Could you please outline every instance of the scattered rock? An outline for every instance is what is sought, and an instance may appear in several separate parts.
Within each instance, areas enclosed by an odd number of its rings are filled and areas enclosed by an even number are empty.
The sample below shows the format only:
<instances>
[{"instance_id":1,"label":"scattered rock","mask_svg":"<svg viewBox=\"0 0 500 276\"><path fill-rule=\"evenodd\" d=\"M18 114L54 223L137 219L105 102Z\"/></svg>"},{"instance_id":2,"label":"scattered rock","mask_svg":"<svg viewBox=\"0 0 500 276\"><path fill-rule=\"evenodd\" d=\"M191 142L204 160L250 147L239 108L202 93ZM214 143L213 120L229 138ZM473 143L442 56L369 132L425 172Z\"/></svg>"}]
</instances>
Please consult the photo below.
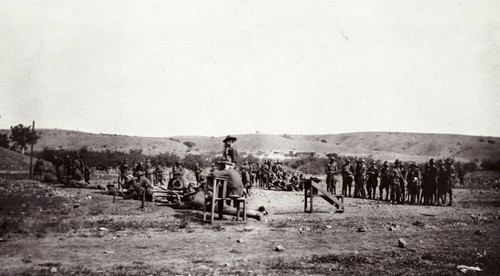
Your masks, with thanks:
<instances>
[{"instance_id":1,"label":"scattered rock","mask_svg":"<svg viewBox=\"0 0 500 276\"><path fill-rule=\"evenodd\" d=\"M361 232L367 232L367 228L365 226L358 228L358 230L356 231Z\"/></svg>"},{"instance_id":2,"label":"scattered rock","mask_svg":"<svg viewBox=\"0 0 500 276\"><path fill-rule=\"evenodd\" d=\"M476 230L474 233L474 235L479 236L481 236L485 234L485 231L480 230Z\"/></svg>"},{"instance_id":3,"label":"scattered rock","mask_svg":"<svg viewBox=\"0 0 500 276\"><path fill-rule=\"evenodd\" d=\"M467 273L469 270L472 271L481 271L483 270L476 266L477 267L475 267L463 265L458 265L456 268L463 273Z\"/></svg>"},{"instance_id":4,"label":"scattered rock","mask_svg":"<svg viewBox=\"0 0 500 276\"><path fill-rule=\"evenodd\" d=\"M414 226L424 226L424 223L420 221L416 221L412 223Z\"/></svg>"},{"instance_id":5,"label":"scattered rock","mask_svg":"<svg viewBox=\"0 0 500 276\"><path fill-rule=\"evenodd\" d=\"M80 206L80 204L79 203L75 203L73 206L73 208L79 208Z\"/></svg>"},{"instance_id":6,"label":"scattered rock","mask_svg":"<svg viewBox=\"0 0 500 276\"><path fill-rule=\"evenodd\" d=\"M51 273L57 273L57 269L58 270L56 267L52 267L50 270Z\"/></svg>"},{"instance_id":7,"label":"scattered rock","mask_svg":"<svg viewBox=\"0 0 500 276\"><path fill-rule=\"evenodd\" d=\"M239 239L235 242L240 243L244 242L243 241L242 239Z\"/></svg>"},{"instance_id":8,"label":"scattered rock","mask_svg":"<svg viewBox=\"0 0 500 276\"><path fill-rule=\"evenodd\" d=\"M285 250L283 246L282 245L278 245L275 247L275 251L280 252Z\"/></svg>"},{"instance_id":9,"label":"scattered rock","mask_svg":"<svg viewBox=\"0 0 500 276\"><path fill-rule=\"evenodd\" d=\"M110 231L108 229L104 227L101 227L97 230L102 231Z\"/></svg>"},{"instance_id":10,"label":"scattered rock","mask_svg":"<svg viewBox=\"0 0 500 276\"><path fill-rule=\"evenodd\" d=\"M334 228L330 225L326 225L325 228L327 229L331 229Z\"/></svg>"},{"instance_id":11,"label":"scattered rock","mask_svg":"<svg viewBox=\"0 0 500 276\"><path fill-rule=\"evenodd\" d=\"M230 265L230 264L226 262L227 263L224 263L225 268L226 267L229 267Z\"/></svg>"},{"instance_id":12,"label":"scattered rock","mask_svg":"<svg viewBox=\"0 0 500 276\"><path fill-rule=\"evenodd\" d=\"M112 254L115 252L110 250L108 251L104 251L105 254Z\"/></svg>"},{"instance_id":13,"label":"scattered rock","mask_svg":"<svg viewBox=\"0 0 500 276\"><path fill-rule=\"evenodd\" d=\"M395 231L398 229L395 227L391 226L387 229L390 231Z\"/></svg>"},{"instance_id":14,"label":"scattered rock","mask_svg":"<svg viewBox=\"0 0 500 276\"><path fill-rule=\"evenodd\" d=\"M407 248L408 244L407 241L402 238L398 239L398 246L401 248Z\"/></svg>"}]
</instances>

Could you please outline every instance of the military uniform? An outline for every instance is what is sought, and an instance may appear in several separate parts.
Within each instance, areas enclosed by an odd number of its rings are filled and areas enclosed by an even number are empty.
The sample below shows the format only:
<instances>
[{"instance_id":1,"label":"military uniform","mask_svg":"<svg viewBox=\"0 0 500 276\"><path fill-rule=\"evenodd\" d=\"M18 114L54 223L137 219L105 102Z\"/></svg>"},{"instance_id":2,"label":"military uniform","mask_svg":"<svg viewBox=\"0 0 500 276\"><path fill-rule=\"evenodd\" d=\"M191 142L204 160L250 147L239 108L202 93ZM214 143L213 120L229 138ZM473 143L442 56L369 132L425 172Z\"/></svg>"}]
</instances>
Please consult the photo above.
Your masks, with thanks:
<instances>
[{"instance_id":1,"label":"military uniform","mask_svg":"<svg viewBox=\"0 0 500 276\"><path fill-rule=\"evenodd\" d=\"M375 162L373 162L371 167L368 169L367 174L367 178L368 198L371 199L375 199L376 191L378 184L378 180L379 172L377 167L375 166Z\"/></svg>"},{"instance_id":2,"label":"military uniform","mask_svg":"<svg viewBox=\"0 0 500 276\"><path fill-rule=\"evenodd\" d=\"M328 163L325 167L326 179L327 191L335 195L336 193L336 182L335 175L338 174L338 170L337 163L334 159L330 159L330 163Z\"/></svg>"},{"instance_id":3,"label":"military uniform","mask_svg":"<svg viewBox=\"0 0 500 276\"><path fill-rule=\"evenodd\" d=\"M425 182L424 201L427 204L433 204L435 201L437 204L437 180L439 172L437 167L435 166L434 159L429 160L429 164L425 177Z\"/></svg>"},{"instance_id":4,"label":"military uniform","mask_svg":"<svg viewBox=\"0 0 500 276\"><path fill-rule=\"evenodd\" d=\"M353 169L348 159L346 159L346 160L342 167L342 195L351 197L352 195L351 193L352 183L354 179L353 174Z\"/></svg>"},{"instance_id":5,"label":"military uniform","mask_svg":"<svg viewBox=\"0 0 500 276\"><path fill-rule=\"evenodd\" d=\"M366 174L367 170L365 165L365 161L363 159L359 160L355 170L355 184L354 197L366 198Z\"/></svg>"},{"instance_id":6,"label":"military uniform","mask_svg":"<svg viewBox=\"0 0 500 276\"><path fill-rule=\"evenodd\" d=\"M420 195L421 185L420 187L421 179L421 175L419 169L413 161L410 165L410 168L407 175L408 190L410 203L413 204L419 204L420 202Z\"/></svg>"},{"instance_id":7,"label":"military uniform","mask_svg":"<svg viewBox=\"0 0 500 276\"><path fill-rule=\"evenodd\" d=\"M406 198L407 174L403 164L401 163L399 168L401 173L400 190L400 198L403 204L405 202Z\"/></svg>"},{"instance_id":8,"label":"military uniform","mask_svg":"<svg viewBox=\"0 0 500 276\"><path fill-rule=\"evenodd\" d=\"M199 183L200 181L200 177L202 170L199 165L199 164L196 163L195 166L194 170L196 182Z\"/></svg>"},{"instance_id":9,"label":"military uniform","mask_svg":"<svg viewBox=\"0 0 500 276\"><path fill-rule=\"evenodd\" d=\"M402 203L401 199L401 195L400 191L401 183L403 179L400 168L400 161L396 160L394 166L389 175L390 179L391 193L391 202L394 203Z\"/></svg>"},{"instance_id":10,"label":"military uniform","mask_svg":"<svg viewBox=\"0 0 500 276\"><path fill-rule=\"evenodd\" d=\"M171 189L182 189L185 185L184 186L183 173L183 168L178 161L175 165L172 169L172 177L169 181L168 188Z\"/></svg>"},{"instance_id":11,"label":"military uniform","mask_svg":"<svg viewBox=\"0 0 500 276\"><path fill-rule=\"evenodd\" d=\"M381 182L379 190L380 194L380 199L383 200L383 191L385 188L386 194L385 200L387 201L389 200L390 188L391 187L390 182L390 172L391 172L389 168L388 163L386 160L383 165L383 167L380 172L380 178Z\"/></svg>"},{"instance_id":12,"label":"military uniform","mask_svg":"<svg viewBox=\"0 0 500 276\"><path fill-rule=\"evenodd\" d=\"M447 158L445 163L441 161L441 164L439 169L438 178L438 201L439 203L439 197L444 205L446 201L446 194L449 194L450 198L449 206L453 205L452 204L452 188L453 182L456 177L456 172L452 162L451 158Z\"/></svg>"},{"instance_id":13,"label":"military uniform","mask_svg":"<svg viewBox=\"0 0 500 276\"><path fill-rule=\"evenodd\" d=\"M237 139L234 137L228 135L223 141L224 145L223 152L223 156L224 160L228 161L234 164L237 164L238 154L236 150L232 148L231 144L235 142Z\"/></svg>"}]
</instances>

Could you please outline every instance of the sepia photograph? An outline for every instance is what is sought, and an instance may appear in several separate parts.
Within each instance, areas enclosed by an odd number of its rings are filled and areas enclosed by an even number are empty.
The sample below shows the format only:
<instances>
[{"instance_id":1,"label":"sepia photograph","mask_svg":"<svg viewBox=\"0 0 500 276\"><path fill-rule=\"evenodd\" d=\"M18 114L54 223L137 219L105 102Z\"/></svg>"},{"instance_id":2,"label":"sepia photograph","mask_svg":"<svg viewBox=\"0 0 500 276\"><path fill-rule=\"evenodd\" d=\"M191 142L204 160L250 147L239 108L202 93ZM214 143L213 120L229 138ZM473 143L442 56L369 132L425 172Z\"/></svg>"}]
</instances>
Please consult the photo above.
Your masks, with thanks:
<instances>
[{"instance_id":1,"label":"sepia photograph","mask_svg":"<svg viewBox=\"0 0 500 276\"><path fill-rule=\"evenodd\" d=\"M119 0L46 0L0 0L0 275L450 275L500 275L500 2L485 0L401 1L287 0L214 0Z\"/></svg>"}]
</instances>

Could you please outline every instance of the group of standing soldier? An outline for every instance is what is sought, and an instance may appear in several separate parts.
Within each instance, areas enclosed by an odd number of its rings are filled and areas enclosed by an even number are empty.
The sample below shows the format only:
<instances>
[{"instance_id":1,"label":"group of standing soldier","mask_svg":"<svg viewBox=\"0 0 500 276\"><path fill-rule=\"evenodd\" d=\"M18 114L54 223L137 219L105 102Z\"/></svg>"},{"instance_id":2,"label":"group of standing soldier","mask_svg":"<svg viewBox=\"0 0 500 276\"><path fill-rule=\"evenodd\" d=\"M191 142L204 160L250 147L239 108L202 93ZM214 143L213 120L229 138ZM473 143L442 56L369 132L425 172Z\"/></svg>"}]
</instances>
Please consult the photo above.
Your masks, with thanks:
<instances>
[{"instance_id":1,"label":"group of standing soldier","mask_svg":"<svg viewBox=\"0 0 500 276\"><path fill-rule=\"evenodd\" d=\"M447 157L445 161L441 160L437 167L433 158L425 165L422 173L415 162L410 162L408 172L403 164L398 158L390 168L388 161L383 162L383 167L379 170L375 161L372 161L368 169L363 158L356 160L356 167L352 166L350 160L346 158L340 172L342 179L342 190L341 194L345 196L359 198L376 199L377 187L379 192L379 199L401 204L407 202L411 204L445 204L447 195L450 197L448 205L452 206L452 187L456 174L452 159ZM339 174L337 163L334 156L330 156L330 161L325 168L327 188L328 192L336 195L336 180L335 175ZM351 194L353 181L354 183L354 194Z\"/></svg>"}]
</instances>

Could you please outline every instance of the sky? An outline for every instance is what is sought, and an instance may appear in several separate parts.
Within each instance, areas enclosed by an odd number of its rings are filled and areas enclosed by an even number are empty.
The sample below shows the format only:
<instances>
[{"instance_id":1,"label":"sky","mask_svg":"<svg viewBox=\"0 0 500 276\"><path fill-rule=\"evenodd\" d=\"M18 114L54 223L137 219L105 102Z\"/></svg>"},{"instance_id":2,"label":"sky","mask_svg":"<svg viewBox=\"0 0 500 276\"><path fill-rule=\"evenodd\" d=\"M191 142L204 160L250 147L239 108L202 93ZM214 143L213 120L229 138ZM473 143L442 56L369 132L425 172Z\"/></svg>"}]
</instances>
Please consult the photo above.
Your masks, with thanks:
<instances>
[{"instance_id":1,"label":"sky","mask_svg":"<svg viewBox=\"0 0 500 276\"><path fill-rule=\"evenodd\" d=\"M87 132L147 136L199 135L218 136L259 132L273 134L329 134L366 131L392 131L500 136L500 5L498 1L272 1L196 1L192 0L170 1L5 1L0 2L0 130L21 123L28 125L35 119L37 127L78 130Z\"/></svg>"}]
</instances>

